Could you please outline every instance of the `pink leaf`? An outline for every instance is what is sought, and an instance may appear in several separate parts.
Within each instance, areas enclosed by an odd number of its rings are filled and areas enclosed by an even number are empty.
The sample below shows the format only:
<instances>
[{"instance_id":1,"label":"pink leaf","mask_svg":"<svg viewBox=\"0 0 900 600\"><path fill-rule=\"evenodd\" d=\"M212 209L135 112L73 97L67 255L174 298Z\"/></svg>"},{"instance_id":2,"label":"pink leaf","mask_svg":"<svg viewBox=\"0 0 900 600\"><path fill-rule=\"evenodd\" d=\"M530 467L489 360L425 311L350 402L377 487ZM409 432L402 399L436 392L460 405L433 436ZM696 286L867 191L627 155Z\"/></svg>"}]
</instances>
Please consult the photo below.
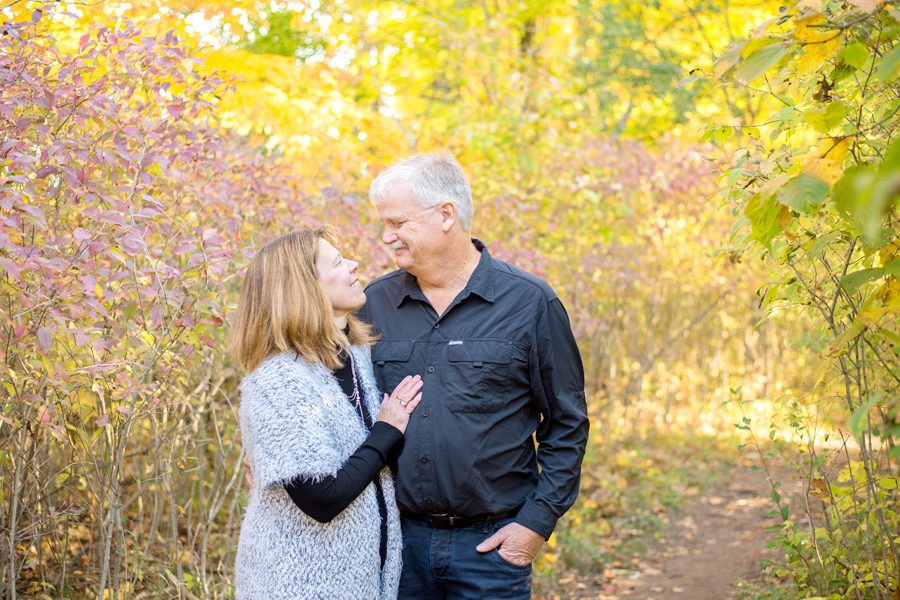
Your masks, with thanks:
<instances>
[{"instance_id":1,"label":"pink leaf","mask_svg":"<svg viewBox=\"0 0 900 600\"><path fill-rule=\"evenodd\" d=\"M53 173L57 170L55 166L51 165L46 165L42 167L37 171L36 176L37 179L42 179Z\"/></svg>"},{"instance_id":2,"label":"pink leaf","mask_svg":"<svg viewBox=\"0 0 900 600\"><path fill-rule=\"evenodd\" d=\"M82 228L77 228L73 233L73 237L79 244L83 242L91 237L91 232L86 229Z\"/></svg>"},{"instance_id":3,"label":"pink leaf","mask_svg":"<svg viewBox=\"0 0 900 600\"><path fill-rule=\"evenodd\" d=\"M143 251L145 247L143 239L135 232L128 232L120 241L120 246L128 255L133 256Z\"/></svg>"},{"instance_id":4,"label":"pink leaf","mask_svg":"<svg viewBox=\"0 0 900 600\"><path fill-rule=\"evenodd\" d=\"M96 426L99 427L104 427L108 424L109 420L109 415L107 414L103 414L99 416L98 416L96 420Z\"/></svg>"},{"instance_id":5,"label":"pink leaf","mask_svg":"<svg viewBox=\"0 0 900 600\"><path fill-rule=\"evenodd\" d=\"M136 212L135 215L137 217L152 218L158 215L159 212L151 208L145 207Z\"/></svg>"},{"instance_id":6,"label":"pink leaf","mask_svg":"<svg viewBox=\"0 0 900 600\"><path fill-rule=\"evenodd\" d=\"M75 332L75 343L77 347L81 347L90 340L89 336L82 332Z\"/></svg>"},{"instance_id":7,"label":"pink leaf","mask_svg":"<svg viewBox=\"0 0 900 600\"><path fill-rule=\"evenodd\" d=\"M865 12L869 13L874 11L878 6L881 2L881 0L849 0L851 5L855 6Z\"/></svg>"},{"instance_id":8,"label":"pink leaf","mask_svg":"<svg viewBox=\"0 0 900 600\"><path fill-rule=\"evenodd\" d=\"M20 279L20 274L23 266L17 264L12 261L8 259L2 258L0 261L0 267L10 275L17 283Z\"/></svg>"},{"instance_id":9,"label":"pink leaf","mask_svg":"<svg viewBox=\"0 0 900 600\"><path fill-rule=\"evenodd\" d=\"M31 215L37 223L43 227L47 226L44 214L40 209L35 206L29 205L23 205L22 210Z\"/></svg>"},{"instance_id":10,"label":"pink leaf","mask_svg":"<svg viewBox=\"0 0 900 600\"><path fill-rule=\"evenodd\" d=\"M44 352L49 352L52 345L53 337L53 333L49 328L45 327L40 327L37 332L38 340Z\"/></svg>"}]
</instances>

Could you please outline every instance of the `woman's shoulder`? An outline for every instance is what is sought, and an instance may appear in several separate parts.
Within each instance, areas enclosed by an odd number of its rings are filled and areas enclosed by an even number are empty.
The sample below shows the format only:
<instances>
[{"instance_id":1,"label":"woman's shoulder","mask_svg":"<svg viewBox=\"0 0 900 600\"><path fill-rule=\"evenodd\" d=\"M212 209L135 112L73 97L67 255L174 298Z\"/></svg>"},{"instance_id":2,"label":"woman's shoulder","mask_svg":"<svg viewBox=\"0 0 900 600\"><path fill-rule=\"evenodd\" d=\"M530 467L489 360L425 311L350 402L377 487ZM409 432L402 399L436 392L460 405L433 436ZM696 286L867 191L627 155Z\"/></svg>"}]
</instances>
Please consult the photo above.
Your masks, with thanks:
<instances>
[{"instance_id":1,"label":"woman's shoulder","mask_svg":"<svg viewBox=\"0 0 900 600\"><path fill-rule=\"evenodd\" d=\"M301 386L305 388L314 383L319 369L313 364L292 352L283 352L267 358L242 380L242 390L245 396L254 392L281 388Z\"/></svg>"}]
</instances>

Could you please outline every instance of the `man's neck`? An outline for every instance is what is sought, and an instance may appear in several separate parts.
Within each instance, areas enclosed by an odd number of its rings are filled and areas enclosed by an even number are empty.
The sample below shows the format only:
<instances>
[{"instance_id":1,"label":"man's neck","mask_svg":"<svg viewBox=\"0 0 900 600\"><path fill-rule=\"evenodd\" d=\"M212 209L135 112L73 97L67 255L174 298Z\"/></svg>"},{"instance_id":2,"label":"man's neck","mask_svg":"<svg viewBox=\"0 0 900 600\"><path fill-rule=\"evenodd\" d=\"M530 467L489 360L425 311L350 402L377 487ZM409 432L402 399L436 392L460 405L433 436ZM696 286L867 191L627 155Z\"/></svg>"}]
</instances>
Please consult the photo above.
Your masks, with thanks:
<instances>
[{"instance_id":1,"label":"man's neck","mask_svg":"<svg viewBox=\"0 0 900 600\"><path fill-rule=\"evenodd\" d=\"M454 296L465 287L480 261L480 253L467 238L464 244L459 244L458 250L448 253L448 258L442 262L439 269L431 269L424 273L416 275L418 285L424 294L450 294Z\"/></svg>"}]
</instances>

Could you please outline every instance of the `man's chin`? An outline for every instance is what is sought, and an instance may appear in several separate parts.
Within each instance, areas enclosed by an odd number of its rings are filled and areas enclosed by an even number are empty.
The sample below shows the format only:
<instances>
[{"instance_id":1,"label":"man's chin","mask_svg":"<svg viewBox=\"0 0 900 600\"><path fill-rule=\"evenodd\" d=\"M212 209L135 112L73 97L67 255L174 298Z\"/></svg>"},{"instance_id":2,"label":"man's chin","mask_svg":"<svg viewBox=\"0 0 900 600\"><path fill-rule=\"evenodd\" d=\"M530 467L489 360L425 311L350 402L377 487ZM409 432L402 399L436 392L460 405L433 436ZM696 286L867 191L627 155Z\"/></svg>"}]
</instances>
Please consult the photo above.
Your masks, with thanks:
<instances>
[{"instance_id":1,"label":"man's chin","mask_svg":"<svg viewBox=\"0 0 900 600\"><path fill-rule=\"evenodd\" d=\"M397 268L402 269L408 270L412 266L412 262L409 257L403 254L399 255L395 251L394 257L394 261Z\"/></svg>"}]
</instances>

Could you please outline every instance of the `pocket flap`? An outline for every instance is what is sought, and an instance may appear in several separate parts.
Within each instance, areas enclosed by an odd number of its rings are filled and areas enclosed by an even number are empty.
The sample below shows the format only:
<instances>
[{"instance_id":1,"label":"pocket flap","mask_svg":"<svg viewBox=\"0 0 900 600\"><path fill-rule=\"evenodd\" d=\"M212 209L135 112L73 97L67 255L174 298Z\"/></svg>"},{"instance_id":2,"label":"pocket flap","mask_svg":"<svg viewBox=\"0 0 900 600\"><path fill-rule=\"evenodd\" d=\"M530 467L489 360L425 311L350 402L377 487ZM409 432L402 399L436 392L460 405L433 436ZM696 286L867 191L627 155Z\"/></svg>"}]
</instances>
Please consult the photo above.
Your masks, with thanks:
<instances>
[{"instance_id":1,"label":"pocket flap","mask_svg":"<svg viewBox=\"0 0 900 600\"><path fill-rule=\"evenodd\" d=\"M448 350L448 358L450 362L463 362L504 364L509 363L511 355L511 343L499 340L454 340L449 343Z\"/></svg>"},{"instance_id":2,"label":"pocket flap","mask_svg":"<svg viewBox=\"0 0 900 600\"><path fill-rule=\"evenodd\" d=\"M413 346L413 342L405 340L380 340L372 350L372 359L374 363L381 364L391 361L408 362L411 356Z\"/></svg>"}]
</instances>

